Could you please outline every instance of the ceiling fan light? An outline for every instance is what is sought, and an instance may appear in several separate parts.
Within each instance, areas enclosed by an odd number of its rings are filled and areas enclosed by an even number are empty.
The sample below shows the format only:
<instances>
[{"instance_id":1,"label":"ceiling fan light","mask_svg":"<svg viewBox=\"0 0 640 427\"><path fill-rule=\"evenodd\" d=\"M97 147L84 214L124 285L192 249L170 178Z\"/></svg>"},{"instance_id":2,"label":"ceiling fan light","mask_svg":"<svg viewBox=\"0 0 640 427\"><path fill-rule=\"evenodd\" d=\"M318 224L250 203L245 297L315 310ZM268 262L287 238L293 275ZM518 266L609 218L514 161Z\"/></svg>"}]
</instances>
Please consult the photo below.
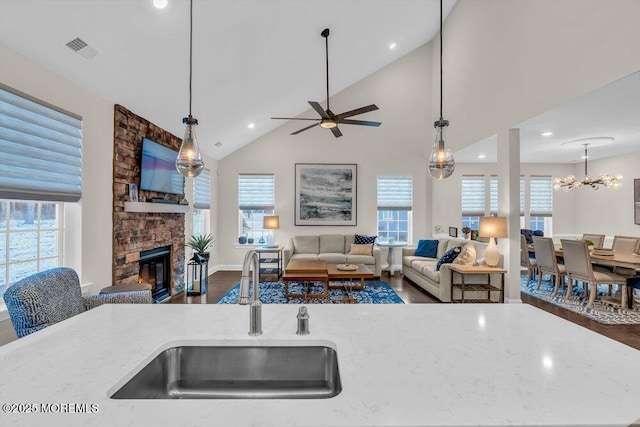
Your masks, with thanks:
<instances>
[{"instance_id":1,"label":"ceiling fan light","mask_svg":"<svg viewBox=\"0 0 640 427\"><path fill-rule=\"evenodd\" d=\"M337 127L337 122L332 120L325 120L327 119L320 121L320 127L327 129L331 129Z\"/></svg>"}]
</instances>

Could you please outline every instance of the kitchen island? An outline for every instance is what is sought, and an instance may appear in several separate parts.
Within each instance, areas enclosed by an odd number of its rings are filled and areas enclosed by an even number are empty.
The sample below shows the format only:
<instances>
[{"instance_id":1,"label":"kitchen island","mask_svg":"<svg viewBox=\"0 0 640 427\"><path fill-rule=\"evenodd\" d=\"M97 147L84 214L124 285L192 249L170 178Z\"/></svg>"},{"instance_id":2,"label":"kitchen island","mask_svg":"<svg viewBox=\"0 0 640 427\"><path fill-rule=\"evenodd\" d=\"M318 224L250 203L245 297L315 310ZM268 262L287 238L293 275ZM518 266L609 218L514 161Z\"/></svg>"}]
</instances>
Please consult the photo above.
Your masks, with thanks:
<instances>
[{"instance_id":1,"label":"kitchen island","mask_svg":"<svg viewBox=\"0 0 640 427\"><path fill-rule=\"evenodd\" d=\"M0 426L62 425L67 426L295 426L338 425L342 426L585 425L629 425L640 418L640 351L634 349L525 304L497 305L308 305L311 335L296 336L297 305L263 305L263 336L248 337L248 306L226 305L119 305L101 306L0 348ZM330 344L336 348L343 391L329 399L225 400L146 400L110 399L111 395L162 350L177 345L267 344Z\"/></svg>"}]
</instances>

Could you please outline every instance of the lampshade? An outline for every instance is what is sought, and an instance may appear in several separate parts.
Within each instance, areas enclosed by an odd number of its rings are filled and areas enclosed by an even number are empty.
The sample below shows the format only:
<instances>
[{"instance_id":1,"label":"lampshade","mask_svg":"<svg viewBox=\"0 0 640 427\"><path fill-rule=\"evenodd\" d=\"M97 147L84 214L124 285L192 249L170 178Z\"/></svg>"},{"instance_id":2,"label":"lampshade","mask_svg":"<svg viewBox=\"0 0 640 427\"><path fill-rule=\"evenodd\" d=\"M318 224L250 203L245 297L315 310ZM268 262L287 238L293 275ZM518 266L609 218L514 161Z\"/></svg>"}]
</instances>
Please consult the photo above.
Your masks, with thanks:
<instances>
[{"instance_id":1,"label":"lampshade","mask_svg":"<svg viewBox=\"0 0 640 427\"><path fill-rule=\"evenodd\" d=\"M507 224L506 217L481 217L479 224L479 237L486 237L503 238L508 237L507 228Z\"/></svg>"},{"instance_id":2,"label":"lampshade","mask_svg":"<svg viewBox=\"0 0 640 427\"><path fill-rule=\"evenodd\" d=\"M278 215L275 215L271 216L265 216L263 219L263 228L266 229L279 229L279 217Z\"/></svg>"}]
</instances>

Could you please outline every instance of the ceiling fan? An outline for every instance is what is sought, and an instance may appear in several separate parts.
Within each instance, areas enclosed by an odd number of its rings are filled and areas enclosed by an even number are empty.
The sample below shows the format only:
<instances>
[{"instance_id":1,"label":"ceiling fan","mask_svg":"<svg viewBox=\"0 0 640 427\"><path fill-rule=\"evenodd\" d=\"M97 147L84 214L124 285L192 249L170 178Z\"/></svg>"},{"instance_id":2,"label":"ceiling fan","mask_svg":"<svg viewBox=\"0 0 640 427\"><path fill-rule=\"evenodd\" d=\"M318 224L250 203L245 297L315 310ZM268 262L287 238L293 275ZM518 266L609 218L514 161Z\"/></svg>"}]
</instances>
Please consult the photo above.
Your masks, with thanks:
<instances>
[{"instance_id":1,"label":"ceiling fan","mask_svg":"<svg viewBox=\"0 0 640 427\"><path fill-rule=\"evenodd\" d=\"M321 119L303 118L295 118L273 117L271 119L286 120L309 120L318 122L294 132L290 135L295 135L319 125L322 128L330 129L336 138L343 136L337 125L343 124L371 126L377 127L381 125L381 122L347 119L350 117L372 111L378 110L377 105L373 104L346 112L338 114L334 114L330 109L329 100L329 74L328 51L328 39L330 30L327 28L322 31L321 36L325 38L326 56L326 82L327 108L325 111L318 102L312 101L308 101L312 108L320 115Z\"/></svg>"}]
</instances>

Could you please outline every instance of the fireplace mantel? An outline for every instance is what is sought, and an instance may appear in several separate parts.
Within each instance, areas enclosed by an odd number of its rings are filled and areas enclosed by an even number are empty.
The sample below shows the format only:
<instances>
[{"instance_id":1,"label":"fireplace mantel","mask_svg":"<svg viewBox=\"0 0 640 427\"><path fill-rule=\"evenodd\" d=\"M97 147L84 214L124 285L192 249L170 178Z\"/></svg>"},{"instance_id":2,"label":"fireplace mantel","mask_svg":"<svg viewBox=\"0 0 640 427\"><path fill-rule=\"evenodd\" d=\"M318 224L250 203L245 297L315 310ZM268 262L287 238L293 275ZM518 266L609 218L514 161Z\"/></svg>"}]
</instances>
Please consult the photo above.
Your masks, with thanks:
<instances>
[{"instance_id":1,"label":"fireplace mantel","mask_svg":"<svg viewBox=\"0 0 640 427\"><path fill-rule=\"evenodd\" d=\"M137 212L160 213L187 213L189 209L189 205L171 204L159 203L137 202L125 202L124 209L125 212Z\"/></svg>"}]
</instances>

